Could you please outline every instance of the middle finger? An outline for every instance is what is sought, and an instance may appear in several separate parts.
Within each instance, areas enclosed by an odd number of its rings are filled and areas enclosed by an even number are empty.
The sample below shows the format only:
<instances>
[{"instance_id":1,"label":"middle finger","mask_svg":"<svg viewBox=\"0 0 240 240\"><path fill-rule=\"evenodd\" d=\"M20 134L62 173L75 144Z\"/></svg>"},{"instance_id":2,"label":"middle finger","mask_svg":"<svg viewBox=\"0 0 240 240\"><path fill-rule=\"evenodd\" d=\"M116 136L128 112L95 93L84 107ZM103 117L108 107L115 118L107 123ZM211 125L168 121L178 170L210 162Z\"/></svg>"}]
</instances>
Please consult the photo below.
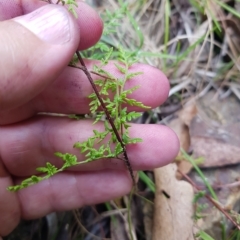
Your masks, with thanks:
<instances>
[{"instance_id":1,"label":"middle finger","mask_svg":"<svg viewBox=\"0 0 240 240\"><path fill-rule=\"evenodd\" d=\"M62 160L53 155L57 152L77 154L78 161L83 161L84 157L78 150L73 148L74 143L86 141L89 137L93 135L93 125L91 120L82 120L78 121L59 117L38 117L21 124L17 124L6 127L0 127L0 147L1 157L7 169L12 175L19 176L28 176L37 173L35 168L45 166L46 162L50 162L59 167L63 164ZM178 141L175 134L168 127L157 125L147 125L133 124L130 130L130 137L134 137L142 138L143 142L135 144L131 144L126 147L133 170L144 170L162 166L170 162L176 155L178 151ZM108 168L113 169L125 169L125 165L123 161L114 159L105 159L78 166L76 170L86 171L91 170L99 170ZM105 127L100 122L94 125L94 129L100 131Z\"/></svg>"}]
</instances>

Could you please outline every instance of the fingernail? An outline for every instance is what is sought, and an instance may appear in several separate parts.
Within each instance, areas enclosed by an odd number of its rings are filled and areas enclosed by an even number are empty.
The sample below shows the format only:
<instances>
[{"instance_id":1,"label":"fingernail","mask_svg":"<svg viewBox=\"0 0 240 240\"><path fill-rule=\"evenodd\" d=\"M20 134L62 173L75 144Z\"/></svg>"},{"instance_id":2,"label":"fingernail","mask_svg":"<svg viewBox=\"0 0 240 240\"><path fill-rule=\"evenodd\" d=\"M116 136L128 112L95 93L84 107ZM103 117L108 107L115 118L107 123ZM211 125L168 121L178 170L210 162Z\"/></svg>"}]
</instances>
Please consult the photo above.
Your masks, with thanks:
<instances>
[{"instance_id":1,"label":"fingernail","mask_svg":"<svg viewBox=\"0 0 240 240\"><path fill-rule=\"evenodd\" d=\"M64 44L70 41L71 38L69 12L68 14L67 10L60 6L47 5L36 10L35 11L23 16L13 19L27 28L35 34L41 39L49 43L54 44Z\"/></svg>"}]
</instances>

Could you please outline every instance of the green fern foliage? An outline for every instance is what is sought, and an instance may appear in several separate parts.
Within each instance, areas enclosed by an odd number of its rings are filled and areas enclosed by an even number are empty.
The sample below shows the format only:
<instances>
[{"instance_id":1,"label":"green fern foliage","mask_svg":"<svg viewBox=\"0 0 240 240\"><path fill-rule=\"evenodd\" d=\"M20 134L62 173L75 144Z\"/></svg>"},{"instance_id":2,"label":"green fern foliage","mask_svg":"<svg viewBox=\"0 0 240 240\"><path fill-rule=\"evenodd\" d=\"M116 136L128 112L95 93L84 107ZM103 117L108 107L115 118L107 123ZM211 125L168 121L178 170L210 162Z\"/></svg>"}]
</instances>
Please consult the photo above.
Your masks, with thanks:
<instances>
[{"instance_id":1,"label":"green fern foliage","mask_svg":"<svg viewBox=\"0 0 240 240\"><path fill-rule=\"evenodd\" d=\"M78 16L76 10L76 9L78 6L77 2L75 1L77 0L61 0L57 1L60 2L64 5L67 5L69 12L71 12L74 16L75 17L77 18Z\"/></svg>"},{"instance_id":2,"label":"green fern foliage","mask_svg":"<svg viewBox=\"0 0 240 240\"><path fill-rule=\"evenodd\" d=\"M103 123L103 131L93 130L92 136L85 141L81 142L76 142L73 147L79 150L81 154L85 157L84 161L79 162L76 155L68 153L62 153L58 152L54 154L63 161L62 167L58 168L47 161L46 166L37 168L38 176L31 176L18 185L7 187L11 191L16 191L32 185L49 178L58 173L64 171L70 167L98 160L104 158L111 158L124 159L123 155L124 151L123 147L129 144L135 144L143 140L139 138L130 138L129 131L131 125L127 123L137 118L142 115L134 111L129 111L129 106L141 107L143 111L149 108L142 103L130 97L131 94L139 88L139 86L135 86L126 90L126 83L130 81L135 77L143 73L130 71L131 66L137 61L132 52L127 51L120 46L116 48L111 47L107 42L101 41L91 49L80 53L86 56L90 55L101 61L98 65L94 66L93 72L101 77L94 82L98 89L98 92L121 138L122 145L117 138L116 134L112 128L108 118L105 115L105 111L101 109L101 105L95 92L87 96L90 100L90 115L94 117L93 125L99 122ZM125 4L120 10L114 13L106 12L107 22L104 33L107 34L113 33L115 28L118 24L117 20L121 19L125 10ZM122 75L118 78L111 73L105 70L105 66L114 58L115 67ZM62 0L61 3L69 5L69 10L75 11L73 8L77 6L75 0ZM77 59L75 55L70 65L74 67ZM71 115L70 118L79 119L78 115Z\"/></svg>"},{"instance_id":3,"label":"green fern foliage","mask_svg":"<svg viewBox=\"0 0 240 240\"><path fill-rule=\"evenodd\" d=\"M129 135L129 130L130 126L128 122L142 115L134 111L128 112L126 104L133 106L141 107L144 109L149 108L137 101L128 97L128 95L134 92L139 87L136 86L126 90L124 88L127 81L131 81L132 78L142 73L141 72L129 73L129 69L134 62L131 56L122 49L119 49L119 62L115 64L116 68L123 74L121 78L117 78L105 70L104 67L108 62L111 56L109 53L102 61L100 66L95 66L94 71L107 77L108 78L96 80L94 85L98 85L99 93L110 115L113 120L117 130L122 139L124 145L136 143L142 140L138 138L131 138ZM123 151L123 150L120 144L117 140L114 131L112 130L103 110L99 110L100 104L95 93L93 93L88 97L91 99L90 108L91 113L96 116L95 119L94 124L100 121L104 121L104 132L93 131L93 136L86 141L81 143L79 142L74 145L74 147L79 149L81 153L85 153L86 161L91 161L103 158L119 158L119 156ZM96 150L96 144L101 146ZM114 95L113 99L109 98Z\"/></svg>"}]
</instances>

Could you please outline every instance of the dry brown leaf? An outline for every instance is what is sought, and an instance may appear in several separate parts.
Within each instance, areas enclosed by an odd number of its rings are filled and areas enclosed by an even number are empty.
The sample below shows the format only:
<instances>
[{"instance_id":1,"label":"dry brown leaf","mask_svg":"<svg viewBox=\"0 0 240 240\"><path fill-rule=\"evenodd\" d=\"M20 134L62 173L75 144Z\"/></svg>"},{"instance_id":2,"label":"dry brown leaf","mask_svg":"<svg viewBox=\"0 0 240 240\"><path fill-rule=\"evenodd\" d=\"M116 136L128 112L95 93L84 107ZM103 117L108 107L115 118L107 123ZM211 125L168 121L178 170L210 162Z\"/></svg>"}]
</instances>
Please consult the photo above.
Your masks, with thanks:
<instances>
[{"instance_id":1,"label":"dry brown leaf","mask_svg":"<svg viewBox=\"0 0 240 240\"><path fill-rule=\"evenodd\" d=\"M180 142L180 147L184 149L186 151L188 151L190 144L190 140L189 131L188 127L184 124L180 118L179 118L172 120L168 125L177 135ZM182 172L186 174L192 169L192 166L188 161L182 160L176 162L178 166L178 169ZM180 150L177 157L177 159L182 159ZM182 178L182 175L177 173L177 178L180 179Z\"/></svg>"},{"instance_id":2,"label":"dry brown leaf","mask_svg":"<svg viewBox=\"0 0 240 240\"><path fill-rule=\"evenodd\" d=\"M239 187L231 191L231 193L228 198L227 201L226 205L225 203L225 208L231 210L233 210L237 212L240 212L240 191Z\"/></svg>"},{"instance_id":3,"label":"dry brown leaf","mask_svg":"<svg viewBox=\"0 0 240 240\"><path fill-rule=\"evenodd\" d=\"M193 209L192 202L194 194L192 186L188 183L184 181L178 181L175 176L177 167L176 164L170 164L166 166L154 170L156 187L156 192L154 208L153 240L180 240L178 239L190 240L194 239L193 232ZM164 195L163 192L169 196Z\"/></svg>"},{"instance_id":4,"label":"dry brown leaf","mask_svg":"<svg viewBox=\"0 0 240 240\"><path fill-rule=\"evenodd\" d=\"M183 107L183 108L179 113L178 115L182 122L189 127L192 120L196 115L197 113L196 101L192 102Z\"/></svg>"},{"instance_id":5,"label":"dry brown leaf","mask_svg":"<svg viewBox=\"0 0 240 240\"><path fill-rule=\"evenodd\" d=\"M223 165L235 164L240 162L240 126L239 122L240 118L240 108L239 103L235 97L228 97L228 99L224 101L219 100L213 92L209 92L206 96L197 102L198 114L193 119L190 125L191 148L193 151L195 157L204 157L205 160L202 166L208 167L225 166Z\"/></svg>"},{"instance_id":6,"label":"dry brown leaf","mask_svg":"<svg viewBox=\"0 0 240 240\"><path fill-rule=\"evenodd\" d=\"M188 127L183 123L181 119L177 118L178 119L173 119L168 125L177 135L179 139L180 143L180 147L184 149L186 151L188 151L190 144L190 139Z\"/></svg>"},{"instance_id":7,"label":"dry brown leaf","mask_svg":"<svg viewBox=\"0 0 240 240\"><path fill-rule=\"evenodd\" d=\"M188 151L190 146L190 138L188 125L189 127L190 123L196 114L197 113L197 109L194 101L192 103L185 106L184 107L178 114L178 118L177 119L173 119L168 125L177 135L179 139L180 143L180 147L186 151ZM181 161L177 161L178 168L181 172L186 174L189 173L192 168L192 164L188 161L182 160ZM182 174L177 174L177 178L180 179L182 178ZM177 158L182 159L180 151Z\"/></svg>"},{"instance_id":8,"label":"dry brown leaf","mask_svg":"<svg viewBox=\"0 0 240 240\"><path fill-rule=\"evenodd\" d=\"M184 160L177 161L176 163L178 167L178 170L182 173L186 174L190 172L193 167L191 163L183 159ZM179 180L183 178L183 175L178 172L176 174L176 178Z\"/></svg>"}]
</instances>

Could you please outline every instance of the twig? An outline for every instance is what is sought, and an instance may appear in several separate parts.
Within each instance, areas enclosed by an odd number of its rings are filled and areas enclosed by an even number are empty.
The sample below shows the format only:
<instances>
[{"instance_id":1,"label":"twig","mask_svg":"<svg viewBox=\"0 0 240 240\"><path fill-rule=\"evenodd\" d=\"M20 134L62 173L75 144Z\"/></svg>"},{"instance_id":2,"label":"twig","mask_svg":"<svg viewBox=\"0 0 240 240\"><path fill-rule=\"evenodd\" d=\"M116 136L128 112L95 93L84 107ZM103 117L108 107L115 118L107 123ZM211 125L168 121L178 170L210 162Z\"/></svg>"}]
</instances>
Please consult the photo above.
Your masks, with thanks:
<instances>
[{"instance_id":1,"label":"twig","mask_svg":"<svg viewBox=\"0 0 240 240\"><path fill-rule=\"evenodd\" d=\"M215 189L232 188L235 188L240 186L240 181L236 181L236 182L226 184L220 185L213 185L212 187Z\"/></svg>"},{"instance_id":2,"label":"twig","mask_svg":"<svg viewBox=\"0 0 240 240\"><path fill-rule=\"evenodd\" d=\"M115 81L117 79L111 78L109 77L99 73L92 70L88 70L89 72L93 74L103 78L106 79ZM83 71L84 69L84 67L82 66L68 65L70 67L77 68Z\"/></svg>"},{"instance_id":3,"label":"twig","mask_svg":"<svg viewBox=\"0 0 240 240\"><path fill-rule=\"evenodd\" d=\"M229 215L227 211L225 211L219 203L218 203L211 197L207 194L203 195L221 212L235 225L238 230L240 230L240 225ZM182 171L178 170L179 173L194 187L197 191L201 191L197 185L185 174Z\"/></svg>"},{"instance_id":4,"label":"twig","mask_svg":"<svg viewBox=\"0 0 240 240\"><path fill-rule=\"evenodd\" d=\"M218 185L214 184L213 183L212 187L214 190L219 190L227 188L239 188L240 186L240 181L236 181L236 182L225 184ZM205 185L198 185L198 189L201 190L205 190L207 189Z\"/></svg>"},{"instance_id":5,"label":"twig","mask_svg":"<svg viewBox=\"0 0 240 240\"><path fill-rule=\"evenodd\" d=\"M106 115L106 117L113 130L114 133L123 150L124 160L127 168L129 172L132 179L134 187L136 184L136 183L131 165L127 154L126 147L121 138L120 135L117 130L113 120L110 115L99 93L90 73L87 68L79 52L77 50L76 54L81 65L82 65L81 70L84 72L88 79L98 99L103 110Z\"/></svg>"}]
</instances>

